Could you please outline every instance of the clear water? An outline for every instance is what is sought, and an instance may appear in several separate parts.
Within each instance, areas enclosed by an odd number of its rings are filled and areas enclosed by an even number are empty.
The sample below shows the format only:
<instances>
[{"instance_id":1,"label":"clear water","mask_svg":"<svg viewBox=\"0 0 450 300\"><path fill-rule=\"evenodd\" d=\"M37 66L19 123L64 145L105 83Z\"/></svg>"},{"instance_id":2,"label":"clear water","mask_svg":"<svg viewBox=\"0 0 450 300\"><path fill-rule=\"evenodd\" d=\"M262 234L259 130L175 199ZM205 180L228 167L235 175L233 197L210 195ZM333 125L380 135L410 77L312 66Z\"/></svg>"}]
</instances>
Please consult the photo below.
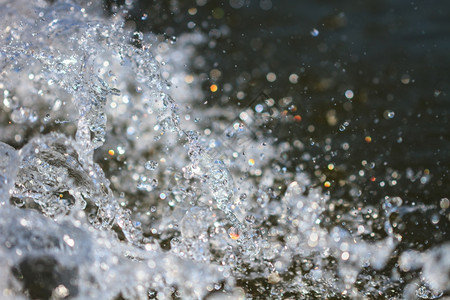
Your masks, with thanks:
<instances>
[{"instance_id":1,"label":"clear water","mask_svg":"<svg viewBox=\"0 0 450 300\"><path fill-rule=\"evenodd\" d=\"M0 90L1 94L0 195L0 259L2 263L0 289L4 298L147 299L156 297L161 299L330 298L394 297L436 299L449 291L450 246L447 242L422 250L402 244L405 217L418 211L430 213L434 225L448 217L449 199L441 198L438 205L408 205L398 196L386 196L381 203L349 205L326 191L327 184L317 186L302 168L287 168L280 162L293 151L304 151L302 141L278 142L276 129L285 120L284 107L292 111L290 98L274 99L263 92L256 95L248 106L222 108L206 106L200 111L192 108L202 95L201 77L190 73L185 66L195 58L194 49L209 39L201 33L184 34L174 39L162 40L153 34L137 32L124 19L129 3L117 8L112 16L105 17L100 3L62 1L4 1L0 3ZM417 181L427 180L426 174L409 174ZM267 74L267 81L275 81L276 74ZM320 36L320 31L311 29L312 37ZM387 119L394 118L396 113L386 112ZM305 151L303 159L315 162ZM344 121L341 126L344 132L350 124ZM345 97L352 98L352 91L345 91ZM216 69L210 76L219 76Z\"/></svg>"}]
</instances>

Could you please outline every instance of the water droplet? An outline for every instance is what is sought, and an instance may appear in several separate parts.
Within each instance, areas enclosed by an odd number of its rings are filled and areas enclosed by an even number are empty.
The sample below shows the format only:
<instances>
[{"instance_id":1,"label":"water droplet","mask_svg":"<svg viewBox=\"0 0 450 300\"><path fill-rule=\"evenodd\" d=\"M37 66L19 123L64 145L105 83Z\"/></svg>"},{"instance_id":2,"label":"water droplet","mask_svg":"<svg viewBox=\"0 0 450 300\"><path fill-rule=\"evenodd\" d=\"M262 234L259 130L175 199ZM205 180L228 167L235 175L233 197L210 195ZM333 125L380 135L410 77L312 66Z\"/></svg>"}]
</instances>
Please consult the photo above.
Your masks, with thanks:
<instances>
[{"instance_id":1,"label":"water droplet","mask_svg":"<svg viewBox=\"0 0 450 300\"><path fill-rule=\"evenodd\" d=\"M395 112L391 110L388 110L384 111L383 115L385 119L393 119L395 116Z\"/></svg>"},{"instance_id":2,"label":"water droplet","mask_svg":"<svg viewBox=\"0 0 450 300\"><path fill-rule=\"evenodd\" d=\"M277 78L276 74L272 72L268 72L270 73L267 73L266 77L267 81L272 82L274 82Z\"/></svg>"},{"instance_id":3,"label":"water droplet","mask_svg":"<svg viewBox=\"0 0 450 300\"><path fill-rule=\"evenodd\" d=\"M264 108L262 104L257 104L255 107L255 111L259 113L260 113L262 112Z\"/></svg>"},{"instance_id":4,"label":"water droplet","mask_svg":"<svg viewBox=\"0 0 450 300\"><path fill-rule=\"evenodd\" d=\"M254 224L256 220L255 216L251 215L249 215L245 217L245 221L250 224Z\"/></svg>"},{"instance_id":5,"label":"water droplet","mask_svg":"<svg viewBox=\"0 0 450 300\"><path fill-rule=\"evenodd\" d=\"M158 180L156 179L152 179L151 182L152 187L155 188L158 186Z\"/></svg>"},{"instance_id":6,"label":"water droplet","mask_svg":"<svg viewBox=\"0 0 450 300\"><path fill-rule=\"evenodd\" d=\"M239 231L238 229L234 227L230 227L230 230L229 228L228 233L231 239L236 240L238 240L240 237Z\"/></svg>"},{"instance_id":7,"label":"water droplet","mask_svg":"<svg viewBox=\"0 0 450 300\"><path fill-rule=\"evenodd\" d=\"M44 123L48 123L49 122L51 118L50 114L46 114L44 118L43 117L43 121Z\"/></svg>"},{"instance_id":8,"label":"water droplet","mask_svg":"<svg viewBox=\"0 0 450 300\"><path fill-rule=\"evenodd\" d=\"M151 160L149 161L147 161L144 166L146 168L144 169L151 170L155 170L158 166L158 162Z\"/></svg>"},{"instance_id":9,"label":"water droplet","mask_svg":"<svg viewBox=\"0 0 450 300\"><path fill-rule=\"evenodd\" d=\"M29 118L30 116L31 111L29 108L23 107L17 107L19 108L14 109L12 113L11 114L11 119L14 123L21 124L25 123Z\"/></svg>"},{"instance_id":10,"label":"water droplet","mask_svg":"<svg viewBox=\"0 0 450 300\"><path fill-rule=\"evenodd\" d=\"M400 80L401 80L402 83L406 85L410 83L411 78L409 74L405 74L403 75L402 75Z\"/></svg>"},{"instance_id":11,"label":"water droplet","mask_svg":"<svg viewBox=\"0 0 450 300\"><path fill-rule=\"evenodd\" d=\"M354 94L352 90L346 90L345 93L345 97L350 100L351 99L354 97Z\"/></svg>"},{"instance_id":12,"label":"water droplet","mask_svg":"<svg viewBox=\"0 0 450 300\"><path fill-rule=\"evenodd\" d=\"M267 281L268 281L269 284L276 284L280 282L281 280L281 279L280 275L276 272L272 272L268 277Z\"/></svg>"},{"instance_id":13,"label":"water droplet","mask_svg":"<svg viewBox=\"0 0 450 300\"><path fill-rule=\"evenodd\" d=\"M26 202L25 199L21 198L14 198L14 205L18 207L22 207Z\"/></svg>"},{"instance_id":14,"label":"water droplet","mask_svg":"<svg viewBox=\"0 0 450 300\"><path fill-rule=\"evenodd\" d=\"M431 218L431 222L434 224L438 224L440 219L440 216L437 214L433 214Z\"/></svg>"},{"instance_id":15,"label":"water droplet","mask_svg":"<svg viewBox=\"0 0 450 300\"><path fill-rule=\"evenodd\" d=\"M440 206L443 210L447 210L445 209L449 208L450 204L450 200L447 198L442 198L440 201Z\"/></svg>"},{"instance_id":16,"label":"water droplet","mask_svg":"<svg viewBox=\"0 0 450 300\"><path fill-rule=\"evenodd\" d=\"M289 78L289 82L293 84L297 84L298 82L299 76L296 74L294 73L290 75Z\"/></svg>"},{"instance_id":17,"label":"water droplet","mask_svg":"<svg viewBox=\"0 0 450 300\"><path fill-rule=\"evenodd\" d=\"M317 37L319 35L319 31L315 28L313 28L310 33L312 35L310 36Z\"/></svg>"}]
</instances>

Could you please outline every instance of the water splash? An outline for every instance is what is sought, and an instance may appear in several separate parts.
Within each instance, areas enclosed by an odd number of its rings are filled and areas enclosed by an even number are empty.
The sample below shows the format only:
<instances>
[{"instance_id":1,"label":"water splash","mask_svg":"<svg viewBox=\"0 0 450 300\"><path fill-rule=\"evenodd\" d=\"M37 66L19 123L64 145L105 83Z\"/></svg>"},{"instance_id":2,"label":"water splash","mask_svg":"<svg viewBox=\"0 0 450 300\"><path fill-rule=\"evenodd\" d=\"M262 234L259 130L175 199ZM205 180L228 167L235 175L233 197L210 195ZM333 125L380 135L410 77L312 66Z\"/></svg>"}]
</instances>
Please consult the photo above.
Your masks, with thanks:
<instances>
[{"instance_id":1,"label":"water splash","mask_svg":"<svg viewBox=\"0 0 450 300\"><path fill-rule=\"evenodd\" d=\"M183 46L205 42L200 35L182 36L175 44L158 41L152 36L127 30L120 11L109 19L101 16L101 9L90 2L67 1L5 2L0 13L0 88L3 98L0 116L2 139L0 146L0 259L5 267L1 271L1 289L5 297L100 299L195 298L228 296L238 298L263 296L304 298L315 297L376 297L388 294L434 298L449 290L448 243L423 252L399 249L398 217L409 212L398 197L386 197L379 207L366 206L343 210L340 202L313 185L302 170L288 171L280 159L299 144L275 143L273 137L262 130L282 115L271 98L263 96L262 102L243 111L203 109L199 118L190 107L188 93L199 93L194 86L182 87L195 81L194 75L185 73L171 56L188 60L189 54ZM161 72L173 72L172 78L178 79L179 89L170 89ZM407 282L399 276L399 272L412 274ZM173 64L161 66L159 61L166 59Z\"/></svg>"}]
</instances>

